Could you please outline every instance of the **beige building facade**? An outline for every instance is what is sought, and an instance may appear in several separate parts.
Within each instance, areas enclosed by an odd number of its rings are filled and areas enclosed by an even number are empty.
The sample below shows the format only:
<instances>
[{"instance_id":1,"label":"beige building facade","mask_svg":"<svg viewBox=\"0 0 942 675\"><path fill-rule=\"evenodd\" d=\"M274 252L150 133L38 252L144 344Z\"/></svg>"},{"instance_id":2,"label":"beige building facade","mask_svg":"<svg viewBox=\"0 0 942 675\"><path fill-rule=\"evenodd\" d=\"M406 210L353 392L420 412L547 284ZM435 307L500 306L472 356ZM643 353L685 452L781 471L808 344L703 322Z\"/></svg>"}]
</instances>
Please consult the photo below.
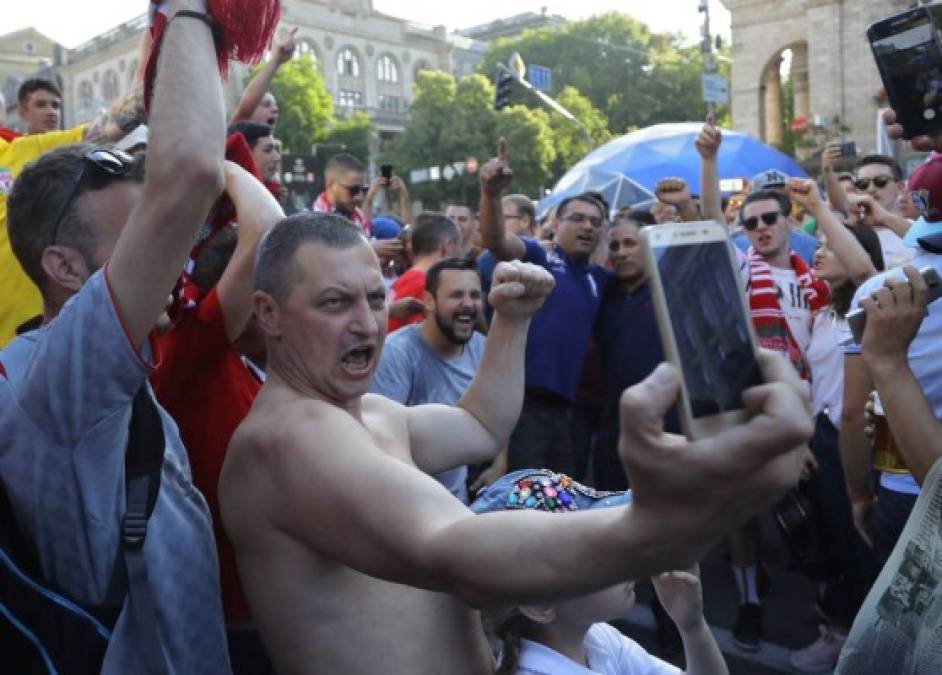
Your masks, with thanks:
<instances>
[{"instance_id":1,"label":"beige building facade","mask_svg":"<svg viewBox=\"0 0 942 675\"><path fill-rule=\"evenodd\" d=\"M374 11L371 0L283 0L281 27L297 29L298 52L314 56L339 113L361 109L368 114L380 135L401 131L405 124L415 76L423 68L442 69L460 76L471 72L483 55L483 44L464 36L447 34L444 26L425 26ZM110 101L127 91L138 63L141 35L147 27L146 17L141 16L104 33L71 50L59 49L58 57L51 52L59 46L30 29L0 37L0 82L34 74L38 66L15 69L24 41L36 33L35 42L59 76L65 98L64 125L70 126L90 119ZM227 104L233 108L242 92L247 68L233 63L226 87Z\"/></svg>"},{"instance_id":2,"label":"beige building facade","mask_svg":"<svg viewBox=\"0 0 942 675\"><path fill-rule=\"evenodd\" d=\"M866 35L866 28L871 23L913 4L907 0L721 0L731 13L732 65L731 99L734 128L776 145L782 142L781 127L794 121L782 119L782 52L791 51L789 73L794 88L795 118L804 117L811 123L826 127L838 121L849 129L845 140L856 140L860 152L873 152L877 147L877 113L881 105L876 96L881 84Z\"/></svg>"}]
</instances>

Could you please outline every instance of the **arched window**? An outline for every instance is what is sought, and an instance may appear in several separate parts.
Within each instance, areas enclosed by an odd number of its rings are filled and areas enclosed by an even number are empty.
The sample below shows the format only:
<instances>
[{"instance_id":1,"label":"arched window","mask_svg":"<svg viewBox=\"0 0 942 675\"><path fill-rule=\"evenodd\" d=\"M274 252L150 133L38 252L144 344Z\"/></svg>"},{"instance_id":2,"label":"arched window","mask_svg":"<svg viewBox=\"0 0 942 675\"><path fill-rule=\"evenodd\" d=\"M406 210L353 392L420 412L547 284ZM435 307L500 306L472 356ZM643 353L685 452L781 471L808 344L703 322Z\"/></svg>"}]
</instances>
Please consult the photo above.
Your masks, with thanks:
<instances>
[{"instance_id":1,"label":"arched window","mask_svg":"<svg viewBox=\"0 0 942 675\"><path fill-rule=\"evenodd\" d=\"M377 78L380 82L399 83L399 69L397 63L390 55L384 54L377 61Z\"/></svg>"},{"instance_id":2,"label":"arched window","mask_svg":"<svg viewBox=\"0 0 942 675\"><path fill-rule=\"evenodd\" d=\"M317 52L315 44L310 39L301 39L297 41L294 53L294 57L309 55L313 60L317 61Z\"/></svg>"},{"instance_id":3,"label":"arched window","mask_svg":"<svg viewBox=\"0 0 942 675\"><path fill-rule=\"evenodd\" d=\"M85 111L92 108L94 96L94 91L92 83L87 80L82 80L78 86L78 97L79 109Z\"/></svg>"},{"instance_id":4,"label":"arched window","mask_svg":"<svg viewBox=\"0 0 942 675\"><path fill-rule=\"evenodd\" d=\"M354 52L351 48L344 48L338 52L337 59L337 73L342 76L356 78L360 78L360 64L359 60Z\"/></svg>"},{"instance_id":5,"label":"arched window","mask_svg":"<svg viewBox=\"0 0 942 675\"><path fill-rule=\"evenodd\" d=\"M120 87L117 73L113 70L109 69L104 75L102 87L102 94L104 99L109 103L118 97L120 92Z\"/></svg>"}]
</instances>

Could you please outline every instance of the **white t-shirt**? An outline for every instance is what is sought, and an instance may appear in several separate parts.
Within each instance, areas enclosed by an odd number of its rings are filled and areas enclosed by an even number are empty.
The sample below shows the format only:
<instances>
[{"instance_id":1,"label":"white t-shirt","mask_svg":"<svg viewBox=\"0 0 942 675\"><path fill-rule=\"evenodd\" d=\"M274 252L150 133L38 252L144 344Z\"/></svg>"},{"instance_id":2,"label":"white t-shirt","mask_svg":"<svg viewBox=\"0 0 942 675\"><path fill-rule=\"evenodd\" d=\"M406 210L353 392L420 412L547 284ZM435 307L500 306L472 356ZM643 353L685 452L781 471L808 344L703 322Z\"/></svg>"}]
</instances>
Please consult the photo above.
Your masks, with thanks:
<instances>
[{"instance_id":1,"label":"white t-shirt","mask_svg":"<svg viewBox=\"0 0 942 675\"><path fill-rule=\"evenodd\" d=\"M810 344L806 356L811 373L811 392L813 412L816 416L827 408L830 421L836 428L840 428L840 417L842 408L844 363L844 350L840 343L840 336L846 329L846 319L839 317L833 310L827 309L819 312L814 318Z\"/></svg>"},{"instance_id":2,"label":"white t-shirt","mask_svg":"<svg viewBox=\"0 0 942 675\"><path fill-rule=\"evenodd\" d=\"M813 317L806 298L802 293L797 274L790 268L786 269L771 267L773 280L778 290L778 299L780 307L786 318L791 334L802 353L806 358L811 339Z\"/></svg>"},{"instance_id":3,"label":"white t-shirt","mask_svg":"<svg viewBox=\"0 0 942 675\"><path fill-rule=\"evenodd\" d=\"M608 624L596 623L587 632L584 644L589 669L545 645L522 639L516 675L680 675L681 671L674 666L651 655L635 642Z\"/></svg>"},{"instance_id":4,"label":"white t-shirt","mask_svg":"<svg viewBox=\"0 0 942 675\"><path fill-rule=\"evenodd\" d=\"M915 256L915 250L904 243L902 238L893 231L886 227L878 226L873 228L880 242L884 260L884 266L886 270L898 267L909 262Z\"/></svg>"}]
</instances>

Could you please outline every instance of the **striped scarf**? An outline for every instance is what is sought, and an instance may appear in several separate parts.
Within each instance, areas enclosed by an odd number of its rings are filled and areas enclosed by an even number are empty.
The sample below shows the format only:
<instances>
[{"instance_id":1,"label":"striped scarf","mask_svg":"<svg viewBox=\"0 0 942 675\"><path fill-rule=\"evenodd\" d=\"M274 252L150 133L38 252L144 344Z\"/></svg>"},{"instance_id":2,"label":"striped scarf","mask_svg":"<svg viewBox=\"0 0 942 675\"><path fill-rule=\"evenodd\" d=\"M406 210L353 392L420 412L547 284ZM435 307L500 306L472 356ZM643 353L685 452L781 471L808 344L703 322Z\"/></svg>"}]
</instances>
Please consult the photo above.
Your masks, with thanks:
<instances>
[{"instance_id":1,"label":"striped scarf","mask_svg":"<svg viewBox=\"0 0 942 675\"><path fill-rule=\"evenodd\" d=\"M810 380L810 371L802 353L790 330L785 313L781 309L778 297L778 289L775 284L771 268L767 260L750 247L747 253L750 274L748 291L750 311L760 347L783 353L795 367L802 379ZM812 315L828 305L830 301L828 285L824 281L815 277L809 267L794 251L790 251L790 265L797 276L802 295L807 301Z\"/></svg>"}]
</instances>

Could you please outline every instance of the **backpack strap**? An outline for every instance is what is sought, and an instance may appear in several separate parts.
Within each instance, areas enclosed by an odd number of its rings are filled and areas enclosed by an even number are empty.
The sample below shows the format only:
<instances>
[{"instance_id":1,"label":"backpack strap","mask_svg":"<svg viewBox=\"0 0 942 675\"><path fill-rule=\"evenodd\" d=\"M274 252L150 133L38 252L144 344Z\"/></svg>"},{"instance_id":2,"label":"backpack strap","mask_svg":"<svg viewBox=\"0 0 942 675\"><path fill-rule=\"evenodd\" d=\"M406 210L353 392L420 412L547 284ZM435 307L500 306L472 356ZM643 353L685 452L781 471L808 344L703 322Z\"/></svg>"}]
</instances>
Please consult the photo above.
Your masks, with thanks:
<instances>
[{"instance_id":1,"label":"backpack strap","mask_svg":"<svg viewBox=\"0 0 942 675\"><path fill-rule=\"evenodd\" d=\"M128 573L128 606L142 672L148 675L169 675L172 671L168 664L157 616L152 590L148 582L148 572L143 547L147 532L147 521L154 508L159 490L165 447L165 440L161 418L145 382L134 396L125 458L126 510L122 523L122 550Z\"/></svg>"}]
</instances>

